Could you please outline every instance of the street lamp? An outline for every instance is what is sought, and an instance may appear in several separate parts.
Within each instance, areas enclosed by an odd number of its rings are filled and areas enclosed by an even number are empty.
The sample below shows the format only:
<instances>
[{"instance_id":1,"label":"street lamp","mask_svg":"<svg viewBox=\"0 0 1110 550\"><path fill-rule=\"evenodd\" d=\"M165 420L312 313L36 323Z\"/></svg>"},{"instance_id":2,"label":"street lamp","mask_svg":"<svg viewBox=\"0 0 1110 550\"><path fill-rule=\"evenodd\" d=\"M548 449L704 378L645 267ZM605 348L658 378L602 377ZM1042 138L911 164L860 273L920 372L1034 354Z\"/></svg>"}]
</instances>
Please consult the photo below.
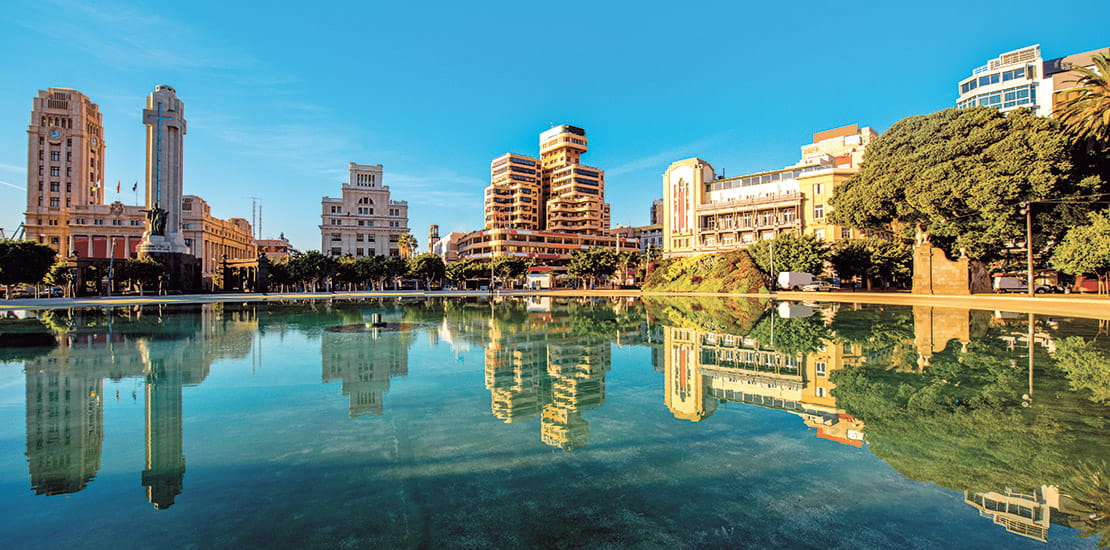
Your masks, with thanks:
<instances>
[{"instance_id":1,"label":"street lamp","mask_svg":"<svg viewBox=\"0 0 1110 550\"><path fill-rule=\"evenodd\" d=\"M1035 296L1033 256L1032 229L1032 206L1034 201L1023 203L1023 212L1026 216L1026 227L1027 267L1027 292L1030 297Z\"/></svg>"}]
</instances>

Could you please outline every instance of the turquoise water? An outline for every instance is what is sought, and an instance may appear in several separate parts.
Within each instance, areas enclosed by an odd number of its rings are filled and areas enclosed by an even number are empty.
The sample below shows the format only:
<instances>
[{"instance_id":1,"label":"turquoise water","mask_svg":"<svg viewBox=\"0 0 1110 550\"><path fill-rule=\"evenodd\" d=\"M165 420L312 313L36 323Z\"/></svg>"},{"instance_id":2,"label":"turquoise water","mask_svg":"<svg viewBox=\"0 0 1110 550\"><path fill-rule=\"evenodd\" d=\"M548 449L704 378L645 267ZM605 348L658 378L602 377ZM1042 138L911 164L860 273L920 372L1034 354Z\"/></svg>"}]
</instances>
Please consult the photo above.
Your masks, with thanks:
<instances>
[{"instance_id":1,"label":"turquoise water","mask_svg":"<svg viewBox=\"0 0 1110 550\"><path fill-rule=\"evenodd\" d=\"M675 299L650 300L436 300L244 304L30 312L0 322L0 489L4 547L431 547L753 547L842 548L1031 547L1094 548L1110 529L1109 436L1110 337L1100 321L938 308L777 303L761 300ZM382 313L385 327L369 326L374 313Z\"/></svg>"}]
</instances>

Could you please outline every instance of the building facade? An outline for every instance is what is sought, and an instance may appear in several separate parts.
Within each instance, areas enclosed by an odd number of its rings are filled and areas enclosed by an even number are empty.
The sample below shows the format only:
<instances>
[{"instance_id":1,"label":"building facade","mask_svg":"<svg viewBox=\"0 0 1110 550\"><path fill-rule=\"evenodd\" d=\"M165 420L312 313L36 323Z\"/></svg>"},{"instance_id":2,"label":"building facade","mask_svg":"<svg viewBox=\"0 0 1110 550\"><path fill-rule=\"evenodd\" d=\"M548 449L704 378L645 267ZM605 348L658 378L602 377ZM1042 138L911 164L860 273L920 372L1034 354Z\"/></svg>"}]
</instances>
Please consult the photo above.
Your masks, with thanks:
<instances>
[{"instance_id":1,"label":"building facade","mask_svg":"<svg viewBox=\"0 0 1110 550\"><path fill-rule=\"evenodd\" d=\"M589 149L585 129L569 125L560 125L540 133L540 158L510 153L495 158L491 163L491 184L486 188L484 214L484 229L466 234L457 240L458 259L510 256L528 257L544 263L559 263L567 261L574 251L595 246L629 249L638 248L638 244L610 234L610 205L604 202L604 170L581 164L581 156Z\"/></svg>"},{"instance_id":2,"label":"building facade","mask_svg":"<svg viewBox=\"0 0 1110 550\"><path fill-rule=\"evenodd\" d=\"M104 204L104 132L98 106L82 93L68 88L50 88L34 97L28 136L28 172L25 226L27 238L50 246L64 256L77 255L81 259L104 260L136 257L146 229L145 207L138 205L127 205L120 201ZM180 216L176 229L183 235L186 252L202 259L204 277L209 277L218 270L213 259L227 254L229 258L254 258L257 253L252 243L250 223L240 218L222 220L211 216L207 203L197 196L185 195L173 200L180 200ZM167 177L170 168L167 163L163 177ZM157 116L157 100L153 105ZM153 162L155 172L159 163Z\"/></svg>"},{"instance_id":3,"label":"building facade","mask_svg":"<svg viewBox=\"0 0 1110 550\"><path fill-rule=\"evenodd\" d=\"M342 185L340 198L323 197L320 228L322 240L321 250L326 256L400 256L398 244L401 235L409 232L407 202L392 200L390 187L383 185L383 165L362 165L351 162L349 166L349 180Z\"/></svg>"},{"instance_id":4,"label":"building facade","mask_svg":"<svg viewBox=\"0 0 1110 550\"><path fill-rule=\"evenodd\" d=\"M857 171L867 144L878 135L872 128L851 125L814 134L813 143L803 146L801 162L790 167L729 178L718 177L710 164L698 157L672 163L663 176L663 251L665 256L672 257L736 250L761 240L771 239L784 232L791 231L813 236L827 242L860 237L859 231L833 225L827 222L833 189Z\"/></svg>"},{"instance_id":5,"label":"building facade","mask_svg":"<svg viewBox=\"0 0 1110 550\"><path fill-rule=\"evenodd\" d=\"M508 153L491 161L491 183L485 190L485 206L484 225L485 229L502 228L538 230L544 228L545 211L543 194L541 190L541 171L538 159L512 153Z\"/></svg>"},{"instance_id":6,"label":"building facade","mask_svg":"<svg viewBox=\"0 0 1110 550\"><path fill-rule=\"evenodd\" d=\"M957 107L987 106L1005 111L1026 107L1039 116L1050 116L1061 102L1069 98L1068 90L1074 87L1075 74L1071 70L1076 67L1089 67L1093 65L1092 58L1097 54L1110 55L1110 47L1048 60L1043 59L1039 45L1034 45L1005 53L972 70L972 75L958 82Z\"/></svg>"},{"instance_id":7,"label":"building facade","mask_svg":"<svg viewBox=\"0 0 1110 550\"><path fill-rule=\"evenodd\" d=\"M589 149L585 129L569 125L561 125L540 134L540 159L542 164L541 181L546 207L546 223L544 229L555 232L598 235L609 229L610 221L610 206L604 200L604 171L581 164L581 156Z\"/></svg>"}]
</instances>

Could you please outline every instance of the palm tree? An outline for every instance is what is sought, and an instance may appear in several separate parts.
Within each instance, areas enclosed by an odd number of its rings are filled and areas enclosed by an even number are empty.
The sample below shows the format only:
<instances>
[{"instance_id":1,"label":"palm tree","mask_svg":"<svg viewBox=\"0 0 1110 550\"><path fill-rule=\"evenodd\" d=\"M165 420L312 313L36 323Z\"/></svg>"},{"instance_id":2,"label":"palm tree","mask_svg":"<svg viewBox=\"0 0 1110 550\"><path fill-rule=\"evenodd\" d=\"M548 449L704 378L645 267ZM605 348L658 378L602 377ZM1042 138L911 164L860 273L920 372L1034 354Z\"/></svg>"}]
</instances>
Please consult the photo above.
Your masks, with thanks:
<instances>
[{"instance_id":1,"label":"palm tree","mask_svg":"<svg viewBox=\"0 0 1110 550\"><path fill-rule=\"evenodd\" d=\"M410 233L406 233L399 236L398 245L401 257L407 259L412 258L418 245L417 239Z\"/></svg>"},{"instance_id":2,"label":"palm tree","mask_svg":"<svg viewBox=\"0 0 1110 550\"><path fill-rule=\"evenodd\" d=\"M1110 56L1098 54L1092 57L1094 68L1076 67L1071 70L1078 74L1074 82L1076 86L1065 92L1071 97L1062 103L1055 114L1077 140L1089 140L1110 146Z\"/></svg>"}]
</instances>

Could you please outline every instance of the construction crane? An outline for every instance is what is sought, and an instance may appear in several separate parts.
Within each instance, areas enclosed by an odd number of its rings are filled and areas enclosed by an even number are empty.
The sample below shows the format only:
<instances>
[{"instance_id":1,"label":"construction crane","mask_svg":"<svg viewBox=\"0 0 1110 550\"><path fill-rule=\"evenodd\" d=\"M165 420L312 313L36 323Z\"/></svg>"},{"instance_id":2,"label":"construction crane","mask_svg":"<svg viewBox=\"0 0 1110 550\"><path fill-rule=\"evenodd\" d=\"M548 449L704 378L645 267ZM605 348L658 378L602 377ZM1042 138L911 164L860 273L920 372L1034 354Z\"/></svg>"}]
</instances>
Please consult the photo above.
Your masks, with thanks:
<instances>
[{"instance_id":1,"label":"construction crane","mask_svg":"<svg viewBox=\"0 0 1110 550\"><path fill-rule=\"evenodd\" d=\"M25 235L25 227L23 223L20 224L10 239L14 241L22 240ZM3 228L0 228L0 240L8 240Z\"/></svg>"}]
</instances>

